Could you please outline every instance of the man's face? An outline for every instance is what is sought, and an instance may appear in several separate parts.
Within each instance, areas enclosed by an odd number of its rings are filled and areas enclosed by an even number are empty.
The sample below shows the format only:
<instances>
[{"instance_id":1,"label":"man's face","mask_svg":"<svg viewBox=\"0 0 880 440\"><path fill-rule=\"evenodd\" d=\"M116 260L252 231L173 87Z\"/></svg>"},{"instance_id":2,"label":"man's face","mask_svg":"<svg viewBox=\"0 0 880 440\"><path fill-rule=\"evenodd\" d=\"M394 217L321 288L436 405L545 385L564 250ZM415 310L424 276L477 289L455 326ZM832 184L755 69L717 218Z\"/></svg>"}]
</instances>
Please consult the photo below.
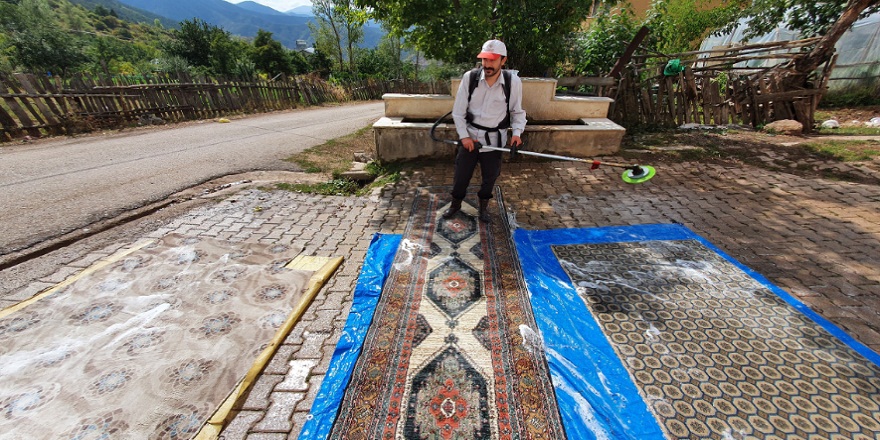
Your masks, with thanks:
<instances>
[{"instance_id":1,"label":"man's face","mask_svg":"<svg viewBox=\"0 0 880 440\"><path fill-rule=\"evenodd\" d=\"M501 57L493 60L488 58L481 58L482 66L486 77L489 78L498 75L502 67L506 61L506 57Z\"/></svg>"}]
</instances>

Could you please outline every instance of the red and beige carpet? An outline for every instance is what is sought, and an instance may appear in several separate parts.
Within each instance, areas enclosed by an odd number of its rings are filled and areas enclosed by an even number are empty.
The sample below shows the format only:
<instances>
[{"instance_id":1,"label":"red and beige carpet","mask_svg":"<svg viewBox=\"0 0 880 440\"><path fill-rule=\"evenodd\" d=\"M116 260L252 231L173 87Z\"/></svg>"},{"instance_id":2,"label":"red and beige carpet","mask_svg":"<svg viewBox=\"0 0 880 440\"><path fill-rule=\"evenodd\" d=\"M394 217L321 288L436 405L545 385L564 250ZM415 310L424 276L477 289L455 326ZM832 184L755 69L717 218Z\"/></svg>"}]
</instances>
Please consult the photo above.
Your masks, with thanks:
<instances>
[{"instance_id":1,"label":"red and beige carpet","mask_svg":"<svg viewBox=\"0 0 880 440\"><path fill-rule=\"evenodd\" d=\"M450 202L447 188L428 188L416 197L411 216L351 378L329 438L342 439L558 439L565 438L542 348L534 330L535 325L499 192L491 206L495 220L489 224L478 222L475 197L471 194L458 214L446 220L440 216Z\"/></svg>"}]
</instances>

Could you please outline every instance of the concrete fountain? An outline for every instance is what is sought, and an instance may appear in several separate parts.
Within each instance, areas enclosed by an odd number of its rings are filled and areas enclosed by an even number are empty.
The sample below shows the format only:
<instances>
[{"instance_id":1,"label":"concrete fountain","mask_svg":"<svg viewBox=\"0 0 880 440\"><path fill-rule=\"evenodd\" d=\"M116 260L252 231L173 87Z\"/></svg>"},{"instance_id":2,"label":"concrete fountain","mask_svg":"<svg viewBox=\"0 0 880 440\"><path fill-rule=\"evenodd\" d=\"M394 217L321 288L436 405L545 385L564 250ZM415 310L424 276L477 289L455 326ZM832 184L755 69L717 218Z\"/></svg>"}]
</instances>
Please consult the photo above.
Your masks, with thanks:
<instances>
[{"instance_id":1,"label":"concrete fountain","mask_svg":"<svg viewBox=\"0 0 880 440\"><path fill-rule=\"evenodd\" d=\"M586 158L617 153L626 130L606 117L613 99L603 97L556 96L556 80L543 78L523 78L523 107L526 111L528 122L523 138L528 151ZM451 158L454 154L454 147L447 144L432 141L428 132L436 120L451 111L461 78L454 78L451 85L452 95L426 94L399 94L391 93L383 95L385 106L385 115L373 125L376 141L376 157L383 162L390 162L437 158ZM447 139L457 139L452 121L438 125L436 132L437 137Z\"/></svg>"}]
</instances>

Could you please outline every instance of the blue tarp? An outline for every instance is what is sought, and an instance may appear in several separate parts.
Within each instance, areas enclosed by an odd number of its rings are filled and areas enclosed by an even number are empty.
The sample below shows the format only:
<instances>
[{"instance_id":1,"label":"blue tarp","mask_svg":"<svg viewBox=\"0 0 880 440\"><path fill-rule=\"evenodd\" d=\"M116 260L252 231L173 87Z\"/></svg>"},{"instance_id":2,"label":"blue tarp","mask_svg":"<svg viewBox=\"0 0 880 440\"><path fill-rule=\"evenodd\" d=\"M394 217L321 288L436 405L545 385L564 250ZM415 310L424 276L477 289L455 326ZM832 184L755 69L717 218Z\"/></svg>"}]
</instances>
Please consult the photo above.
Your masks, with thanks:
<instances>
[{"instance_id":1,"label":"blue tarp","mask_svg":"<svg viewBox=\"0 0 880 440\"><path fill-rule=\"evenodd\" d=\"M299 436L300 440L327 439L333 424L341 401L370 324L384 284L392 265L395 254L402 239L402 235L375 234L366 255L355 289L352 306L344 329L333 355L326 375Z\"/></svg>"},{"instance_id":2,"label":"blue tarp","mask_svg":"<svg viewBox=\"0 0 880 440\"><path fill-rule=\"evenodd\" d=\"M563 421L568 438L581 440L600 439L663 439L664 435L658 422L650 412L627 371L550 248L555 245L589 244L659 240L696 240L734 265L872 362L880 365L880 356L844 332L759 274L741 264L701 237L681 225L662 224L619 227L530 231L517 229L513 235L538 328L546 349L547 359ZM329 434L380 295L402 236L376 234L369 248L355 291L352 309L326 375L299 438L306 440L327 438Z\"/></svg>"},{"instance_id":3,"label":"blue tarp","mask_svg":"<svg viewBox=\"0 0 880 440\"><path fill-rule=\"evenodd\" d=\"M759 274L740 264L707 241L681 225L662 224L636 226L530 231L514 230L514 238L528 288L536 321L546 347L548 362L568 439L663 439L664 435L626 370L551 249L552 245L589 244L659 240L696 240L731 263L875 364L880 364L880 356L863 345Z\"/></svg>"}]
</instances>

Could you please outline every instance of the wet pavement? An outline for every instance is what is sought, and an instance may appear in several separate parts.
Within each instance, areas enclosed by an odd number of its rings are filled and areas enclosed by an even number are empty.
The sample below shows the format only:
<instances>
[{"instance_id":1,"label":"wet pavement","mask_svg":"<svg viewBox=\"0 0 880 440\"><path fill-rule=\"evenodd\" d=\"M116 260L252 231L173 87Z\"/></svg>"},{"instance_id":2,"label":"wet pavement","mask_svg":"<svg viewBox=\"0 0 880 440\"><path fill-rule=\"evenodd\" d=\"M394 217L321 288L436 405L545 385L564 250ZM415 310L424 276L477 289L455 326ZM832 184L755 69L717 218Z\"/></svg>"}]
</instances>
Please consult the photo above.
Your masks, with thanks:
<instances>
[{"instance_id":1,"label":"wet pavement","mask_svg":"<svg viewBox=\"0 0 880 440\"><path fill-rule=\"evenodd\" d=\"M794 176L750 166L728 166L692 163L658 164L656 177L641 185L625 184L619 177L620 170L606 167L591 171L588 164L571 162L525 162L505 164L499 182L511 220L520 228L541 229L665 223L681 223L740 262L763 275L876 352L880 349L880 186ZM337 270L263 372L237 416L223 432L221 438L258 440L296 438L317 392L346 319L358 274L373 233L403 233L416 187L447 185L453 176L451 160L412 168L405 180L363 197L318 196L252 188L229 194L217 203L198 207L169 220L144 235L151 238L173 233L238 241L285 244L302 249L306 255L344 257L343 265ZM0 298L6 305L54 284L134 242L123 238L100 250L84 254L55 272Z\"/></svg>"}]
</instances>

